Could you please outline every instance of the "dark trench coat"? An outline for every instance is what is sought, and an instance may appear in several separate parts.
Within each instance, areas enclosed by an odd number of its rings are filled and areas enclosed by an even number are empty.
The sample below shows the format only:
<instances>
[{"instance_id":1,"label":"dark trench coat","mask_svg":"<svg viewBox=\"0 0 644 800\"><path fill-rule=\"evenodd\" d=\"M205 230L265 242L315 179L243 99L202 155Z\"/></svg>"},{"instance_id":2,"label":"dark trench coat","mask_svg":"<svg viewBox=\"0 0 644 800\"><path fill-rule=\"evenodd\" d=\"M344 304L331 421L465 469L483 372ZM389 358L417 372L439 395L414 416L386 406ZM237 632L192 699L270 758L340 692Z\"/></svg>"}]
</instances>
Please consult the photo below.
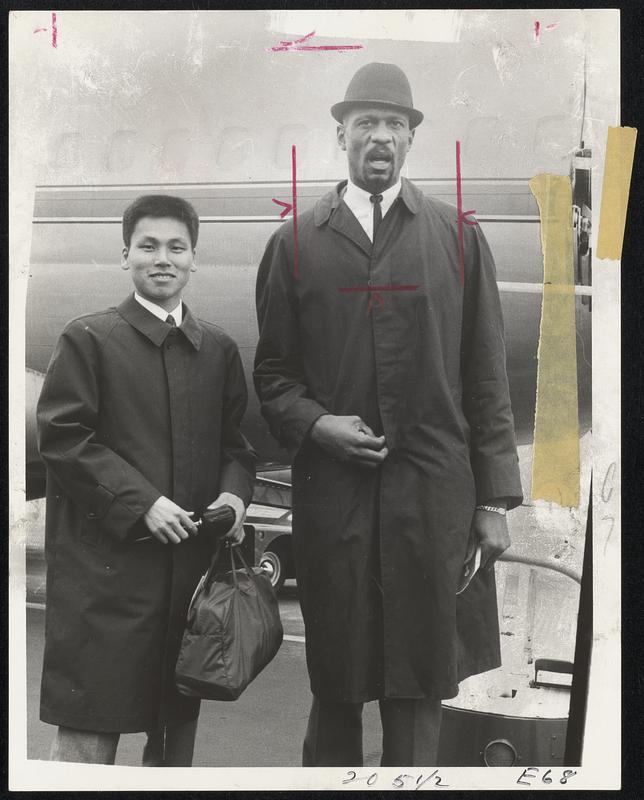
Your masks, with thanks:
<instances>
[{"instance_id":1,"label":"dark trench coat","mask_svg":"<svg viewBox=\"0 0 644 800\"><path fill-rule=\"evenodd\" d=\"M71 321L57 342L38 406L40 450L48 471L46 523L47 591L46 638L41 693L41 719L49 723L95 731L136 732L193 719L198 714L199 702L179 695L174 686L173 673L189 601L199 578L209 564L213 543L199 534L177 545L164 545L154 540L132 541L150 534L141 518L162 493L189 511L201 512L223 491L232 492L248 503L253 489L255 456L238 429L248 398L237 345L215 325L195 320L185 306L182 326L173 330L130 297L118 307Z\"/></svg>"},{"instance_id":2,"label":"dark trench coat","mask_svg":"<svg viewBox=\"0 0 644 800\"><path fill-rule=\"evenodd\" d=\"M298 218L298 276L294 277L293 223L289 220L271 237L259 270L257 296L260 335L255 368L255 384L272 433L294 456L294 542L298 587L306 627L307 659L313 694L324 699L356 703L380 697L455 697L460 679L499 666L500 658L494 573L479 574L458 599L455 594L476 503L505 496L511 508L522 500L506 372L502 319L493 259L479 227L465 226L465 281L460 284L456 208L425 196L404 178L401 193L381 224L375 248L340 196L343 183ZM377 472L331 458L306 436L314 420L324 413L360 416L379 435L384 433L390 453ZM339 289L380 286L418 287L371 296L365 291L344 292Z\"/></svg>"}]
</instances>

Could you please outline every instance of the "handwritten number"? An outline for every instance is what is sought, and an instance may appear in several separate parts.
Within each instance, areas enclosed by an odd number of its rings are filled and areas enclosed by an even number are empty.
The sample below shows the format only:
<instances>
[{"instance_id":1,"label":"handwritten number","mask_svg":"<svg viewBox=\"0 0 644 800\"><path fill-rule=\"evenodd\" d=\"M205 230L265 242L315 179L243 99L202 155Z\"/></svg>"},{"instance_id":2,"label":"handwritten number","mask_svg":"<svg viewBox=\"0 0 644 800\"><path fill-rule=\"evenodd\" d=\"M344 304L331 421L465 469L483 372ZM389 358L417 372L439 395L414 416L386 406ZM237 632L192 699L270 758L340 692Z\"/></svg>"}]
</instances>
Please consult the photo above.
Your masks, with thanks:
<instances>
[{"instance_id":1,"label":"handwritten number","mask_svg":"<svg viewBox=\"0 0 644 800\"><path fill-rule=\"evenodd\" d=\"M369 786L373 785L377 780L377 776L378 777L377 773L372 773L374 774L370 775L366 782L368 786Z\"/></svg>"},{"instance_id":2,"label":"handwritten number","mask_svg":"<svg viewBox=\"0 0 644 800\"><path fill-rule=\"evenodd\" d=\"M602 501L605 503L609 502L612 496L614 489L614 479L616 468L616 462L611 462L606 471L602 485L601 494Z\"/></svg>"},{"instance_id":3,"label":"handwritten number","mask_svg":"<svg viewBox=\"0 0 644 800\"><path fill-rule=\"evenodd\" d=\"M357 773L354 771L348 771L347 774L353 776L351 777L343 780L342 783L344 784L349 783L355 780L356 778Z\"/></svg>"},{"instance_id":4,"label":"handwritten number","mask_svg":"<svg viewBox=\"0 0 644 800\"><path fill-rule=\"evenodd\" d=\"M560 780L560 784L564 785L567 784L568 779L572 777L578 773L574 770L564 770L563 776Z\"/></svg>"},{"instance_id":5,"label":"handwritten number","mask_svg":"<svg viewBox=\"0 0 644 800\"><path fill-rule=\"evenodd\" d=\"M553 778L549 777L552 770L548 769L544 775L542 777L542 782L548 784L552 783L552 779Z\"/></svg>"}]
</instances>

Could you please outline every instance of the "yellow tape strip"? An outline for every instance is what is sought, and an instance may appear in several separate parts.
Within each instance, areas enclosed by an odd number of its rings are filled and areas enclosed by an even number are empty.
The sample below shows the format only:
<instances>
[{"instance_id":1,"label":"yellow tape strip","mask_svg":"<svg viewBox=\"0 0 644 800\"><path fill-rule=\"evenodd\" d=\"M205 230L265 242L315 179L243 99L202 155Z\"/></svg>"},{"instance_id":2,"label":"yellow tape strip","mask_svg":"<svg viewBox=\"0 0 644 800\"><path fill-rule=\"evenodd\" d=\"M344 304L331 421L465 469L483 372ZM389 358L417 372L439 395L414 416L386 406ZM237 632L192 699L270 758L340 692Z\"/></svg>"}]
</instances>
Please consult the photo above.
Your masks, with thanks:
<instances>
[{"instance_id":1,"label":"yellow tape strip","mask_svg":"<svg viewBox=\"0 0 644 800\"><path fill-rule=\"evenodd\" d=\"M544 285L538 357L537 389L532 472L532 498L553 501L562 506L575 507L579 504L579 482L580 478L575 309L572 237L572 196L570 178L558 175L541 174L529 181L530 188L538 203L541 220L541 240L544 263Z\"/></svg>"},{"instance_id":2,"label":"yellow tape strip","mask_svg":"<svg viewBox=\"0 0 644 800\"><path fill-rule=\"evenodd\" d=\"M624 232L637 129L626 127L609 127L607 141L602 192L597 254L597 258L617 260L621 259Z\"/></svg>"}]
</instances>

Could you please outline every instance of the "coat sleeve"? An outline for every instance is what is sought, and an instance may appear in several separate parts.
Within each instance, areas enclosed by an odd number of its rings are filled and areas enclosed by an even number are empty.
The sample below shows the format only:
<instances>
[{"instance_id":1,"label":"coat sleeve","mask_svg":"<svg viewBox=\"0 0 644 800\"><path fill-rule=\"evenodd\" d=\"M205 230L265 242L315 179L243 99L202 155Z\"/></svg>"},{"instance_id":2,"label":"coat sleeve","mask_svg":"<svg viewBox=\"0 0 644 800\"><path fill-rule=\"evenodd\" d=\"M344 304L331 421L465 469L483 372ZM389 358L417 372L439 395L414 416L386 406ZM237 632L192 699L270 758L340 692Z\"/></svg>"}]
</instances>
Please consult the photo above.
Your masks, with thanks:
<instances>
[{"instance_id":1,"label":"coat sleeve","mask_svg":"<svg viewBox=\"0 0 644 800\"><path fill-rule=\"evenodd\" d=\"M229 492L236 495L248 506L252 496L255 480L255 470L257 455L241 432L240 427L247 405L247 388L240 356L237 347L233 345L228 360L222 421L221 471L219 492Z\"/></svg>"},{"instance_id":2,"label":"coat sleeve","mask_svg":"<svg viewBox=\"0 0 644 800\"><path fill-rule=\"evenodd\" d=\"M476 485L477 504L497 498L506 498L509 509L521 504L522 494L506 367L503 321L493 257L483 234L478 226L469 228L465 244L465 278L462 349L463 409L471 430L470 457Z\"/></svg>"},{"instance_id":3,"label":"coat sleeve","mask_svg":"<svg viewBox=\"0 0 644 800\"><path fill-rule=\"evenodd\" d=\"M100 406L100 385L99 342L90 327L77 320L69 324L57 342L44 383L37 409L39 448L42 459L60 487L88 518L96 521L105 532L120 540L125 540L129 530L162 495L141 473L100 440L98 433Z\"/></svg>"},{"instance_id":4,"label":"coat sleeve","mask_svg":"<svg viewBox=\"0 0 644 800\"><path fill-rule=\"evenodd\" d=\"M274 437L288 450L291 458L295 457L314 422L328 411L309 395L300 346L298 308L298 303L294 287L292 249L288 223L275 233L269 241L259 268L256 291L259 338L255 361L254 380L262 412Z\"/></svg>"}]
</instances>

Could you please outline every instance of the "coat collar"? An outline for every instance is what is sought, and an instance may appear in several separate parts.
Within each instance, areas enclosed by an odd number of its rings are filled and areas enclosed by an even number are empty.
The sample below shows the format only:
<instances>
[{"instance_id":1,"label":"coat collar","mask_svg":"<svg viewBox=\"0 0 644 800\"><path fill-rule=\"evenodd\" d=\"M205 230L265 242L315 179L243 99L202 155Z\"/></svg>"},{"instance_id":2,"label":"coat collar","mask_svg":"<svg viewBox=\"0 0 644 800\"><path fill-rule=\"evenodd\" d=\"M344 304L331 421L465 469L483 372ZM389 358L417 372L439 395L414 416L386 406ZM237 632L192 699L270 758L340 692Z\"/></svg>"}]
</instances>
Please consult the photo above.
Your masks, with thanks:
<instances>
[{"instance_id":1,"label":"coat collar","mask_svg":"<svg viewBox=\"0 0 644 800\"><path fill-rule=\"evenodd\" d=\"M332 214L340 205L342 199L341 195L347 184L347 180L343 180L336 185L335 189L323 196L316 205L314 211L314 223L319 227L327 222ZM405 178L402 178L402 186L399 198L406 206L411 213L415 214L418 212L423 194L412 182ZM365 238L368 240L365 233Z\"/></svg>"},{"instance_id":2,"label":"coat collar","mask_svg":"<svg viewBox=\"0 0 644 800\"><path fill-rule=\"evenodd\" d=\"M164 342L167 335L171 329L167 324L155 316L134 299L134 293L117 307L117 312L132 326L149 339L158 347ZM182 332L195 349L199 351L203 335L201 328L184 303L183 308L183 321L178 330Z\"/></svg>"}]
</instances>

